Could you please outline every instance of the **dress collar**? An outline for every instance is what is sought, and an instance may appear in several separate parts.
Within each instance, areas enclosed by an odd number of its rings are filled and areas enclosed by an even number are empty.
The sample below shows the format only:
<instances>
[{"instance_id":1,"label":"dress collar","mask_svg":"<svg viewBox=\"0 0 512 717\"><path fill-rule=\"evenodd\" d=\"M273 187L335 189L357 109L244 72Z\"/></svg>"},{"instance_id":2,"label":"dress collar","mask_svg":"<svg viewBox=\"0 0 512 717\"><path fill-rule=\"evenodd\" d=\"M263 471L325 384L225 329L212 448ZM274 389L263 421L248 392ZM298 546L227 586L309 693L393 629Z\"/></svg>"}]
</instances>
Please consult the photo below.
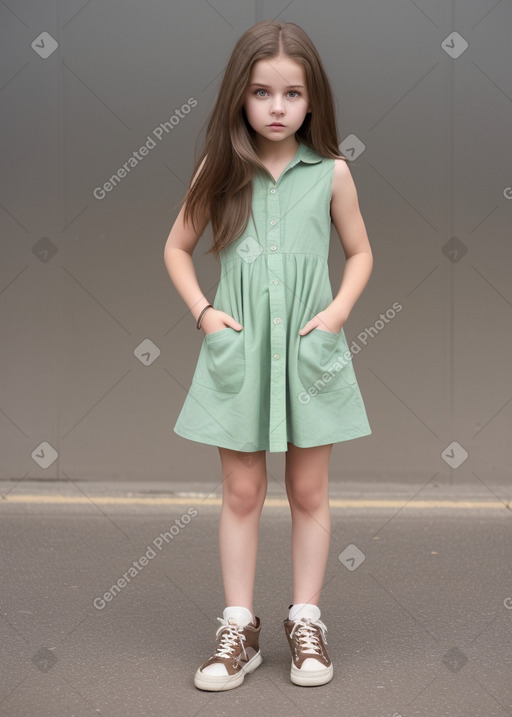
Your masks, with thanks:
<instances>
[{"instance_id":1,"label":"dress collar","mask_svg":"<svg viewBox=\"0 0 512 717\"><path fill-rule=\"evenodd\" d=\"M302 140L298 140L299 142L299 146L297 150L297 161L302 161L308 163L317 163L322 161L322 156L318 154L315 150L306 145Z\"/></svg>"},{"instance_id":2,"label":"dress collar","mask_svg":"<svg viewBox=\"0 0 512 717\"><path fill-rule=\"evenodd\" d=\"M301 140L299 139L299 145L296 150L295 154L288 164L281 173L277 181L272 177L272 181L277 184L285 174L300 162L303 162L309 164L318 163L322 161L323 157L314 150L308 146ZM267 179L270 172L267 169L267 173L264 178Z\"/></svg>"}]
</instances>

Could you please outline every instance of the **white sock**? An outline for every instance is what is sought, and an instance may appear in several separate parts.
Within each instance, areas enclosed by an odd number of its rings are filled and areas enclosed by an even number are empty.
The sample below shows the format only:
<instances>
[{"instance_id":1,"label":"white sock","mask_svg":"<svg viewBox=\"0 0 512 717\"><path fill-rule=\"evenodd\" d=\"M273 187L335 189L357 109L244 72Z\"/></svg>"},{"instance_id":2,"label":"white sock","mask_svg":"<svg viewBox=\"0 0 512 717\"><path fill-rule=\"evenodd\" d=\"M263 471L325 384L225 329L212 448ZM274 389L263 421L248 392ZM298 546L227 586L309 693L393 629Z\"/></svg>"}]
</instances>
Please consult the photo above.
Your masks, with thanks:
<instances>
[{"instance_id":1,"label":"white sock","mask_svg":"<svg viewBox=\"0 0 512 717\"><path fill-rule=\"evenodd\" d=\"M237 625L245 626L254 621L252 613L246 607L240 606L227 606L223 612L223 619L227 621L231 618L236 621Z\"/></svg>"},{"instance_id":2,"label":"white sock","mask_svg":"<svg viewBox=\"0 0 512 717\"><path fill-rule=\"evenodd\" d=\"M321 612L317 605L311 604L299 603L290 606L288 619L294 621L299 620L303 617L309 618L314 621L320 619Z\"/></svg>"}]
</instances>

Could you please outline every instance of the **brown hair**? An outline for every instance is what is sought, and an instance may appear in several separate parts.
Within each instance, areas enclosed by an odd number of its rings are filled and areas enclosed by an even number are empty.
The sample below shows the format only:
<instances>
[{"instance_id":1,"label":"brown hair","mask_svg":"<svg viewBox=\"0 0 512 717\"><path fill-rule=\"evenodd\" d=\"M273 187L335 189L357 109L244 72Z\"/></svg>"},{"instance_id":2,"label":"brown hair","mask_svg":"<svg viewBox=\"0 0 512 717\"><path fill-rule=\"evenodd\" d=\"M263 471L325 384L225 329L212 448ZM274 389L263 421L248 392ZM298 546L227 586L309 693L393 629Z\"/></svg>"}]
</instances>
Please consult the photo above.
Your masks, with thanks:
<instances>
[{"instance_id":1,"label":"brown hair","mask_svg":"<svg viewBox=\"0 0 512 717\"><path fill-rule=\"evenodd\" d=\"M266 20L254 25L244 32L237 42L228 61L215 105L209 117L204 147L191 174L194 178L204 160L204 165L184 198L185 205L184 222L190 217L195 231L197 222L205 210L209 213L213 234L213 244L206 253L213 253L218 258L218 252L242 234L252 213L252 172L266 170L255 152L254 131L247 120L243 105L253 65L261 59L270 59L283 54L302 64L304 68L311 109L295 136L324 157L340 158L333 98L328 79L316 49L307 34L297 24Z\"/></svg>"}]
</instances>

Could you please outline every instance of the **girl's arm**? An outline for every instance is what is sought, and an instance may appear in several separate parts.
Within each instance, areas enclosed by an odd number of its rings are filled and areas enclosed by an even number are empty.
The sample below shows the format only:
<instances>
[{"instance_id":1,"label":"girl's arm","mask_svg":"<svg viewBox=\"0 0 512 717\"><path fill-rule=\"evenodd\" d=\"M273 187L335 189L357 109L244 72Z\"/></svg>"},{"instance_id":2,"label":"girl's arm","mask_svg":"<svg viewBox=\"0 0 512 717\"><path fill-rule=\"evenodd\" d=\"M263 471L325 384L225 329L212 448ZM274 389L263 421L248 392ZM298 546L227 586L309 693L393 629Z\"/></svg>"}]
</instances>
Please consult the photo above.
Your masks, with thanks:
<instances>
[{"instance_id":1,"label":"girl's arm","mask_svg":"<svg viewBox=\"0 0 512 717\"><path fill-rule=\"evenodd\" d=\"M201 290L199 286L192 258L194 249L210 220L209 212L204 210L199 223L199 233L195 232L191 224L183 222L186 203L184 203L174 223L166 242L164 249L164 261L170 277L175 287L194 317L196 324L201 310L210 303ZM228 326L238 331L244 328L231 315L211 307L204 313L200 327L204 333L210 333ZM192 181L191 187L200 172L204 163L204 159Z\"/></svg>"},{"instance_id":2,"label":"girl's arm","mask_svg":"<svg viewBox=\"0 0 512 717\"><path fill-rule=\"evenodd\" d=\"M190 224L185 224L183 218L185 205L183 205L173 225L165 244L164 253L164 262L172 282L185 303L193 315L196 321L203 308L210 303L201 290L197 278L192 258L193 252L209 221L209 217L205 214L202 219L199 233L195 232Z\"/></svg>"},{"instance_id":3,"label":"girl's arm","mask_svg":"<svg viewBox=\"0 0 512 717\"><path fill-rule=\"evenodd\" d=\"M331 216L344 250L346 261L340 288L330 305L311 320L311 329L321 323L325 323L327 330L339 332L346 321L353 307L367 284L371 274L373 265L373 257L364 222L360 211L356 188L346 161L342 159L336 159L334 165L331 205Z\"/></svg>"}]
</instances>

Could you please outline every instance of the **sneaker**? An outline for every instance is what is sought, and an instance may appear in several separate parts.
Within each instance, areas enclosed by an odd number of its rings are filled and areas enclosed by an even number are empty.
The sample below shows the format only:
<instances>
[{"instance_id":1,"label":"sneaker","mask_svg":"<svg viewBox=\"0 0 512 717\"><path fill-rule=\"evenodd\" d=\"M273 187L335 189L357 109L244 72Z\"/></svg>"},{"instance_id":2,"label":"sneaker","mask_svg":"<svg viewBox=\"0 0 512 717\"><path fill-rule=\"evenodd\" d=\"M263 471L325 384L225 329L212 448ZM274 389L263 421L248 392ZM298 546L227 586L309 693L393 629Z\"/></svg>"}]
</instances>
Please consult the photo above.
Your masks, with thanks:
<instances>
[{"instance_id":1,"label":"sneaker","mask_svg":"<svg viewBox=\"0 0 512 717\"><path fill-rule=\"evenodd\" d=\"M197 688L205 690L218 691L233 689L242 684L246 674L252 672L261 664L262 660L259 648L259 638L261 626L260 617L255 617L256 622L241 626L238 621L224 611L223 618L216 618L222 623L215 634L220 643L213 655L199 667L194 676L194 683Z\"/></svg>"},{"instance_id":2,"label":"sneaker","mask_svg":"<svg viewBox=\"0 0 512 717\"><path fill-rule=\"evenodd\" d=\"M326 636L327 628L320 619L320 609L315 605L308 605L300 611L300 619L293 620L287 619L283 621L286 634L292 655L291 671L290 676L292 683L303 686L316 686L328 683L333 678L333 666L326 650L327 641Z\"/></svg>"}]
</instances>

